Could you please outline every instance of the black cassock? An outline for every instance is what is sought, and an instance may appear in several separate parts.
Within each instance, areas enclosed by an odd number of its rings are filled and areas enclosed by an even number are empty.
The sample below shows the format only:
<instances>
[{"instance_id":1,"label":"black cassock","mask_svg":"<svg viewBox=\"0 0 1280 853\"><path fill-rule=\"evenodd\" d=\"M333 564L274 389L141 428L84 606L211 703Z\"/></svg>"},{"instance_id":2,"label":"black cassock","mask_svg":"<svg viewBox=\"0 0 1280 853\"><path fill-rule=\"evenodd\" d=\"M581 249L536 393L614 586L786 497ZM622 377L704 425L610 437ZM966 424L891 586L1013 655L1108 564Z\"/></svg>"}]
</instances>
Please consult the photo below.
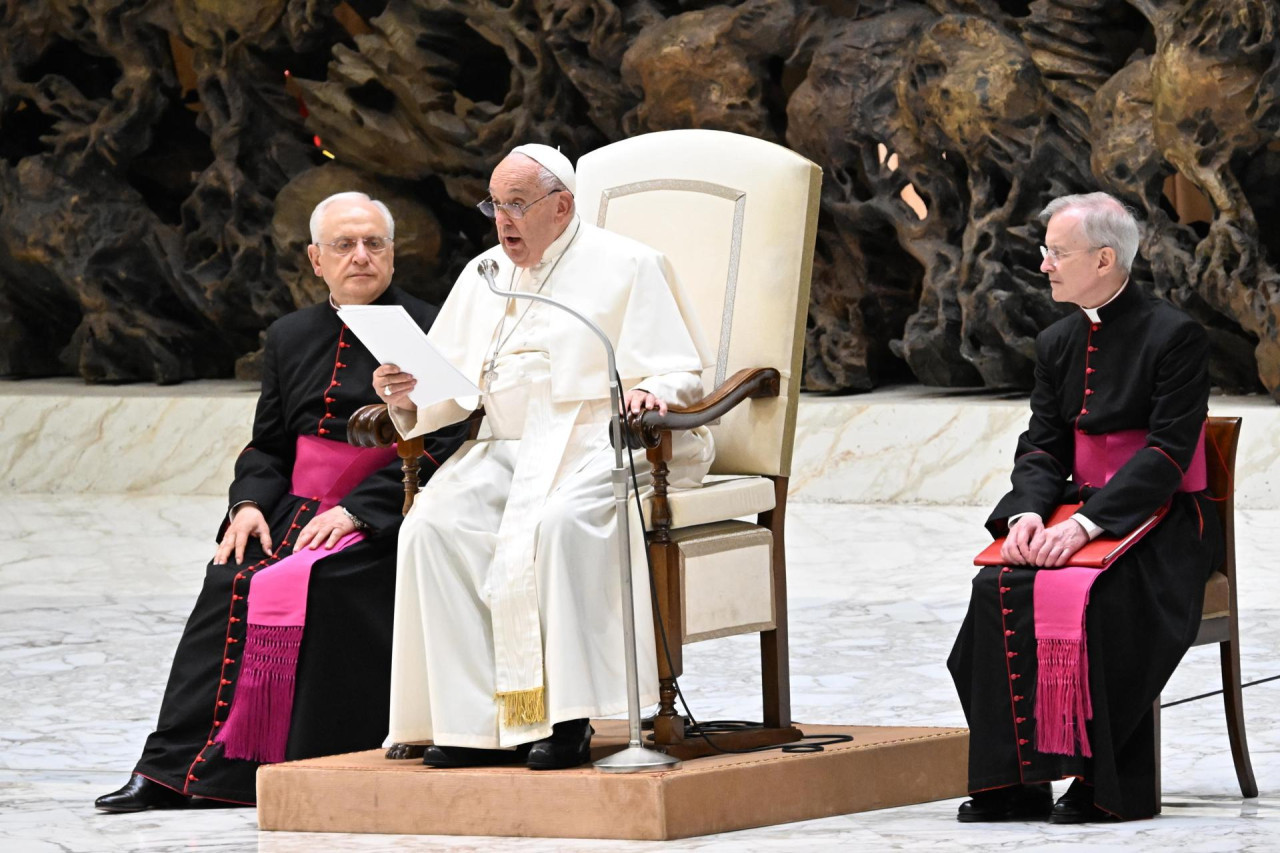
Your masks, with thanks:
<instances>
[{"instance_id":1,"label":"black cassock","mask_svg":"<svg viewBox=\"0 0 1280 853\"><path fill-rule=\"evenodd\" d=\"M214 738L234 696L246 626L247 598L245 584L257 571L292 553L289 543L316 513L316 501L289 494L297 436L311 436L346 443L348 418L361 406L381 402L369 379L378 363L326 302L284 316L269 327L265 348L262 386L250 443L237 459L229 505L254 501L267 519L275 552L269 559L255 537L246 549L244 564L208 565L204 583L176 651L155 731L149 737L134 772L186 794L252 804L255 800L255 761L226 759ZM370 526L365 539L315 563L308 589L305 622L286 757L296 759L378 747L387 733L397 537L404 494L400 460L396 459L361 482L340 503ZM421 472L423 482L465 438L463 425L426 436L426 449L435 462L424 460ZM438 310L392 286L375 303L402 305L422 328L428 329ZM244 575L232 591L235 575Z\"/></svg>"},{"instance_id":2,"label":"black cassock","mask_svg":"<svg viewBox=\"0 0 1280 853\"><path fill-rule=\"evenodd\" d=\"M1153 703L1198 631L1205 582L1221 561L1222 536L1210 495L1176 491L1195 451L1206 416L1209 391L1207 334L1194 320L1132 283L1099 312L1099 324L1078 310L1049 327L1036 339L1037 360L1029 426L1019 439L1010 492L1001 500L986 524L993 536L1005 535L1011 515L1032 510L1046 519L1059 504L1084 500L1081 513L1111 535L1126 535L1165 502L1172 501L1168 514L1156 527L1099 576L1091 589L1085 619L1093 718L1087 726L1093 758L1040 753L1035 750L1035 687L1037 674L1033 601L1034 567L983 568L974 579L970 606L948 661L970 728L969 791L1076 776L1093 785L1095 805L1126 820L1155 814ZM1076 429L1089 436L1136 429L1147 431L1147 443L1100 489L1072 483Z\"/></svg>"}]
</instances>

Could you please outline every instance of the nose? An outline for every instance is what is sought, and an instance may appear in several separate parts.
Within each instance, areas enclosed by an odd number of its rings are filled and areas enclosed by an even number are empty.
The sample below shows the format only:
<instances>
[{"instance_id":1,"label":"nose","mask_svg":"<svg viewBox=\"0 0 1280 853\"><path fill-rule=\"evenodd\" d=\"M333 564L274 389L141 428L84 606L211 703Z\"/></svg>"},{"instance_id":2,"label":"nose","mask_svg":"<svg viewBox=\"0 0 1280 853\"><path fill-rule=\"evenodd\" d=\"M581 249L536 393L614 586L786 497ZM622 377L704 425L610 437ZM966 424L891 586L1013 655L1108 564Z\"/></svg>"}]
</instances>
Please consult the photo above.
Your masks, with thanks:
<instances>
[{"instance_id":1,"label":"nose","mask_svg":"<svg viewBox=\"0 0 1280 853\"><path fill-rule=\"evenodd\" d=\"M495 211L495 223L501 223L509 227L513 225L517 220L504 208L497 208Z\"/></svg>"},{"instance_id":2,"label":"nose","mask_svg":"<svg viewBox=\"0 0 1280 853\"><path fill-rule=\"evenodd\" d=\"M363 239L358 239L356 247L352 253L353 261L363 263L368 262L370 258Z\"/></svg>"},{"instance_id":3,"label":"nose","mask_svg":"<svg viewBox=\"0 0 1280 853\"><path fill-rule=\"evenodd\" d=\"M1056 268L1056 263L1051 258L1051 256L1047 256L1042 259L1042 262L1039 268L1041 272L1047 273Z\"/></svg>"}]
</instances>

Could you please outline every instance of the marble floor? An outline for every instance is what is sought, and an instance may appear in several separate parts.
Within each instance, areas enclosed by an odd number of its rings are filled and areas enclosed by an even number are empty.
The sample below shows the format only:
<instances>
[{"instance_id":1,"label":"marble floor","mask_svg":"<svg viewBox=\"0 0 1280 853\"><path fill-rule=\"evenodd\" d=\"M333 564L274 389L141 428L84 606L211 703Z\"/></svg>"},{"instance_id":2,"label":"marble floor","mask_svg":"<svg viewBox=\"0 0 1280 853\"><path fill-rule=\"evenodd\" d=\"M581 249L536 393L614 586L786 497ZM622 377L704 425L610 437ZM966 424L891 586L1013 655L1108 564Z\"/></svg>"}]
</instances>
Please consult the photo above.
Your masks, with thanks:
<instances>
[{"instance_id":1,"label":"marble floor","mask_svg":"<svg viewBox=\"0 0 1280 853\"><path fill-rule=\"evenodd\" d=\"M1158 819L1119 825L1052 827L1044 824L960 825L954 820L955 800L667 843L258 833L252 809L211 809L120 815L95 813L91 800L123 782L153 721L169 660L209 553L222 502L214 497L0 495L0 696L0 851L136 851L485 850L558 851L668 849L691 850L1034 850L1219 851L1280 849L1280 795L1271 794L1280 775L1280 679L1246 689L1245 702L1254 767L1264 795L1241 800L1228 751L1220 698L1214 697L1169 708L1164 713L1164 812ZM963 719L943 664L968 591L967 559L983 541L981 508L792 504L789 531L793 704L798 721L880 724L963 725ZM1246 681L1280 674L1280 564L1273 558L1280 510L1238 512L1243 669ZM758 718L753 638L734 638L688 648L684 689L696 714L704 718ZM1212 690L1217 684L1217 650L1207 647L1192 650L1166 690L1166 702Z\"/></svg>"}]
</instances>

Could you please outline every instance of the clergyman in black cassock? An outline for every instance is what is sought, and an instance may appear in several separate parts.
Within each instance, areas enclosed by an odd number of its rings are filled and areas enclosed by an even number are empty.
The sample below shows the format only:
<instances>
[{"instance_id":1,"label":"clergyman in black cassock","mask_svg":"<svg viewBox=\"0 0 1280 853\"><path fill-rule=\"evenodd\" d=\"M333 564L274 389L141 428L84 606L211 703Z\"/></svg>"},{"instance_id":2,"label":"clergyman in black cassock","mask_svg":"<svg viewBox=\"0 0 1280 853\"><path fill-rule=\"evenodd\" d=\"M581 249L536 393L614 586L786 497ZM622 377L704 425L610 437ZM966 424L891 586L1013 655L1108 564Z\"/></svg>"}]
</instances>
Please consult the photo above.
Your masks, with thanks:
<instances>
[{"instance_id":1,"label":"clergyman in black cassock","mask_svg":"<svg viewBox=\"0 0 1280 853\"><path fill-rule=\"evenodd\" d=\"M389 285L391 270L391 214L359 194L339 194L316 207L321 221L313 221L312 261L330 286L330 301L296 311L271 324L266 336L262 385L250 442L237 459L228 502L237 520L245 512L262 514L262 527L236 536L225 519L218 534L221 543L178 645L155 730L148 738L129 784L95 803L108 812L184 806L192 796L253 805L258 761L228 758L218 736L234 704L243 675L249 603L256 575L314 544L317 556L358 529L363 538L316 561L304 591L305 613L283 758L296 759L378 747L387 733L396 548L403 496L401 464L393 450L363 464L368 472L326 513L314 495L294 494L303 446L336 452L349 460L362 452L347 445L347 421L361 406L381 402L368 378L379 363L338 318L336 304L401 305L422 328L428 329L438 309ZM428 436L421 477L425 481L466 437L459 427Z\"/></svg>"},{"instance_id":2,"label":"clergyman in black cassock","mask_svg":"<svg viewBox=\"0 0 1280 853\"><path fill-rule=\"evenodd\" d=\"M1153 703L1198 631L1205 582L1221 561L1222 537L1209 494L1180 490L1201 444L1209 393L1207 334L1195 321L1127 278L1137 243L1137 223L1113 198L1099 193L1059 199L1049 206L1044 265L1057 299L1081 306L1039 335L1029 428L1019 438L1010 491L992 512L986 526L995 537L1027 524L1004 544L1007 565L982 568L974 579L969 608L948 663L970 727L969 788L974 798L960 807L960 821L1048 818L1055 823L1147 818L1155 815ZM1034 587L1038 574L1071 565L1069 555L1096 535L1125 536L1165 504L1165 518L1097 577L1087 595L1084 625L1088 687L1093 713L1084 730L1090 750L1077 746L1067 754L1037 750L1037 619ZM1077 448L1102 436L1114 437L1140 430L1138 448L1104 484L1075 480ZM1042 523L1060 504L1084 502L1077 516L1047 529ZM1076 780L1055 806L1046 783L1070 776Z\"/></svg>"}]
</instances>

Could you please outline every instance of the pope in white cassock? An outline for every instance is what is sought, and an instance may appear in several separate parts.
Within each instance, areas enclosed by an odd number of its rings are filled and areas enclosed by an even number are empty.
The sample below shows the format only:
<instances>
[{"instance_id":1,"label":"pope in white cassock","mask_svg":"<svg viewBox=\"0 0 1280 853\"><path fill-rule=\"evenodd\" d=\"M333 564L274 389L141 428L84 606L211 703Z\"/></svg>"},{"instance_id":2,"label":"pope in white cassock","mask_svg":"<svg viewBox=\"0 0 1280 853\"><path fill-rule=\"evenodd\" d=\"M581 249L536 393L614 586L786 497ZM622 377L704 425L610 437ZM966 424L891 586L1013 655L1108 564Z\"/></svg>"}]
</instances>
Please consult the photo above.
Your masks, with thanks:
<instances>
[{"instance_id":1,"label":"pope in white cassock","mask_svg":"<svg viewBox=\"0 0 1280 853\"><path fill-rule=\"evenodd\" d=\"M518 146L494 169L482 211L495 219L500 243L466 266L440 311L428 337L447 359L481 387L486 423L479 439L462 446L420 492L400 531L389 744L431 740L423 762L440 768L522 761L535 770L581 765L589 759L590 717L622 713L627 707L616 518L610 475L614 459L607 432L610 412L606 356L598 339L576 319L552 306L494 295L475 267L482 258L497 262L497 286L549 296L594 320L613 341L627 408L634 411L695 403L702 395L701 372L709 362L693 314L665 257L643 244L583 222L574 211L575 175L567 158L547 145ZM419 409L406 396L418 380L385 364L373 374L401 436L416 437L467 417L474 401L447 401ZM658 681L643 534L633 500L630 525L641 703L656 704ZM672 485L695 485L708 470L714 451L706 429L682 435L673 449ZM636 455L642 486L648 482L647 463Z\"/></svg>"}]
</instances>

